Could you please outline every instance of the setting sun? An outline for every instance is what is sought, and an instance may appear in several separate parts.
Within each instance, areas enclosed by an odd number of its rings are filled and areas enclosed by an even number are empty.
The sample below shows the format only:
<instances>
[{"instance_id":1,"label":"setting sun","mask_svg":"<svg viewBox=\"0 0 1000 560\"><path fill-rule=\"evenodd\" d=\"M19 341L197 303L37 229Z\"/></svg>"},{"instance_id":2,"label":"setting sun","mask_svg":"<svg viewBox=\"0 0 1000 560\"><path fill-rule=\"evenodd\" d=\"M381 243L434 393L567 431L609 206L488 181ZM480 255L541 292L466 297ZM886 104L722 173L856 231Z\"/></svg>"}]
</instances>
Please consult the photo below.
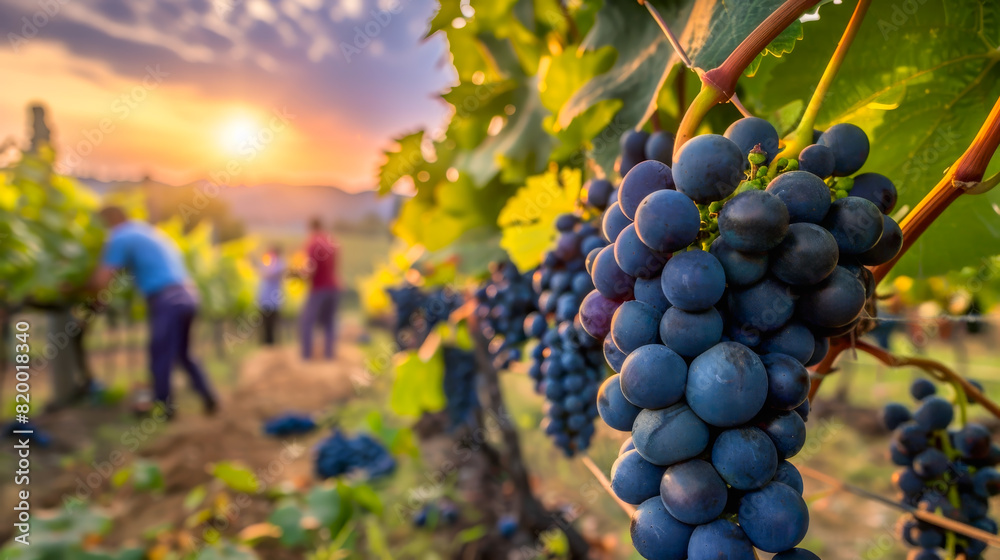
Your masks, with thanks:
<instances>
[{"instance_id":1,"label":"setting sun","mask_svg":"<svg viewBox=\"0 0 1000 560\"><path fill-rule=\"evenodd\" d=\"M229 119L223 124L219 136L220 145L223 151L228 155L236 155L253 143L262 126L253 116L247 115L240 115Z\"/></svg>"}]
</instances>

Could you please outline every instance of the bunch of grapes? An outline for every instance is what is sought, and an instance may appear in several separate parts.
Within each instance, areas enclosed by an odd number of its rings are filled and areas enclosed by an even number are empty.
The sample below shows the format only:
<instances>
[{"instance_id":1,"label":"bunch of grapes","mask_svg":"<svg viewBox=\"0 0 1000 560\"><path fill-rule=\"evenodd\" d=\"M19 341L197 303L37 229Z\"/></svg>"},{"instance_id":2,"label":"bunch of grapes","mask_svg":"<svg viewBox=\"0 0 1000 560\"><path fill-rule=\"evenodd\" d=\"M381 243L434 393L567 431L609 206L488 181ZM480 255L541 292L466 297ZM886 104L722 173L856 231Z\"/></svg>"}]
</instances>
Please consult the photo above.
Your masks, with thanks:
<instances>
[{"instance_id":1,"label":"bunch of grapes","mask_svg":"<svg viewBox=\"0 0 1000 560\"><path fill-rule=\"evenodd\" d=\"M451 427L455 428L471 419L474 411L479 408L476 383L477 366L474 352L446 344L443 348L444 368L444 392L446 399L446 408Z\"/></svg>"},{"instance_id":2,"label":"bunch of grapes","mask_svg":"<svg viewBox=\"0 0 1000 560\"><path fill-rule=\"evenodd\" d=\"M426 502L417 512L412 518L413 526L420 528L429 528L433 529L442 526L451 526L458 522L460 515L460 511L457 505L449 499L445 498Z\"/></svg>"},{"instance_id":3,"label":"bunch of grapes","mask_svg":"<svg viewBox=\"0 0 1000 560\"><path fill-rule=\"evenodd\" d=\"M322 479L336 477L356 471L364 471L370 479L379 478L393 473L396 468L396 461L385 447L378 441L366 434L349 437L339 430L335 430L333 434L319 443L316 448L315 471L318 477Z\"/></svg>"},{"instance_id":4,"label":"bunch of grapes","mask_svg":"<svg viewBox=\"0 0 1000 560\"><path fill-rule=\"evenodd\" d=\"M901 467L892 477L907 505L936 513L997 535L998 523L988 516L989 498L1000 494L1000 473L995 468L1000 461L1000 447L991 443L990 431L980 424L969 423L957 428L949 428L955 418L953 403L938 395L935 385L926 379L918 379L910 387L911 396L920 404L913 413L901 403L888 403L881 414L885 428L893 432L890 453L893 463ZM949 547L949 533L943 529L910 516L902 518L899 527L902 539L915 548L910 557L921 560L940 560L945 557L938 551ZM987 545L983 542L955 534L951 536L953 552L972 560L980 558Z\"/></svg>"},{"instance_id":5,"label":"bunch of grapes","mask_svg":"<svg viewBox=\"0 0 1000 560\"><path fill-rule=\"evenodd\" d=\"M511 262L494 263L491 272L491 278L475 293L478 304L477 310L483 335L490 340L489 349L495 367L499 370L507 369L511 363L521 360L521 347L528 338L523 327L526 317L537 310L536 304L537 298L533 291L531 282L533 272L521 274Z\"/></svg>"},{"instance_id":6,"label":"bunch of grapes","mask_svg":"<svg viewBox=\"0 0 1000 560\"><path fill-rule=\"evenodd\" d=\"M596 400L597 389L606 375L600 339L592 338L583 328L578 314L585 296L594 288L587 266L590 257L607 245L595 225L585 222L576 214L563 214L555 221L559 234L554 248L545 254L540 268L534 273L532 284L538 299L538 311L525 317L525 335L541 339L533 350L533 361L529 373L547 399L545 431L568 457L587 449L594 432L593 420L597 417ZM610 188L592 182L588 187L588 195L604 190L604 205L610 195ZM548 317L554 318L554 326L550 327Z\"/></svg>"},{"instance_id":7,"label":"bunch of grapes","mask_svg":"<svg viewBox=\"0 0 1000 560\"><path fill-rule=\"evenodd\" d=\"M392 301L396 311L394 334L398 347L402 349L413 349L419 347L433 328L440 322L446 321L451 313L461 305L462 300L460 295L444 287L439 287L428 292L408 282L407 282L397 287L385 290Z\"/></svg>"},{"instance_id":8,"label":"bunch of grapes","mask_svg":"<svg viewBox=\"0 0 1000 560\"><path fill-rule=\"evenodd\" d=\"M620 184L617 201L608 208L603 219L603 233L612 244L595 256L592 268L595 289L582 304L582 324L593 336L604 337L608 362L617 373L604 382L598 396L599 413L610 427L633 434L612 469L612 487L621 500L639 506L630 525L634 547L649 559L754 559L754 548L777 554L776 560L816 558L811 552L795 548L806 535L809 518L798 471L788 461L804 446L809 383L807 368L825 357L830 338L854 331L876 286L868 267L892 260L902 244L901 230L888 215L897 197L889 179L871 172L848 178L864 164L870 148L864 131L846 123L829 128L795 160L780 157L777 131L765 120L749 117L735 122L724 134L696 136L681 148L671 166L655 158L633 164Z\"/></svg>"},{"instance_id":9,"label":"bunch of grapes","mask_svg":"<svg viewBox=\"0 0 1000 560\"><path fill-rule=\"evenodd\" d=\"M298 413L287 413L270 419L265 422L264 429L265 434L277 437L309 433L317 428L316 422L309 415Z\"/></svg>"}]
</instances>

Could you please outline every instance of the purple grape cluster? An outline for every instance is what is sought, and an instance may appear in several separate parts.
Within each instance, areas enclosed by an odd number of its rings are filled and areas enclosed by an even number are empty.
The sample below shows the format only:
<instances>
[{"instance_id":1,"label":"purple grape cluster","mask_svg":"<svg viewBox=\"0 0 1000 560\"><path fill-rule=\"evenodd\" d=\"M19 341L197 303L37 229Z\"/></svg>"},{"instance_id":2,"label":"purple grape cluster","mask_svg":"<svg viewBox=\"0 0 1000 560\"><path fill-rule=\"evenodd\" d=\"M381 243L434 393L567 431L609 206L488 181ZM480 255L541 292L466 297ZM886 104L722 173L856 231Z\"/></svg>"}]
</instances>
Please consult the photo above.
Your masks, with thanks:
<instances>
[{"instance_id":1,"label":"purple grape cluster","mask_svg":"<svg viewBox=\"0 0 1000 560\"><path fill-rule=\"evenodd\" d=\"M338 430L334 430L333 434L319 443L315 449L315 473L321 479L336 477L356 471L364 471L370 479L380 478L391 474L396 470L397 462L381 442L366 434L361 434L351 437Z\"/></svg>"},{"instance_id":2,"label":"purple grape cluster","mask_svg":"<svg viewBox=\"0 0 1000 560\"><path fill-rule=\"evenodd\" d=\"M527 316L537 310L537 298L532 287L532 278L534 271L521 274L512 262L501 262L492 264L490 278L476 291L477 309L481 331L489 341L489 350L495 368L499 370L507 369L511 363L521 360L521 348L528 337L523 326Z\"/></svg>"},{"instance_id":3,"label":"purple grape cluster","mask_svg":"<svg viewBox=\"0 0 1000 560\"><path fill-rule=\"evenodd\" d=\"M304 434L314 431L317 427L313 418L306 414L300 413L286 413L267 420L264 425L264 430L265 434L276 437Z\"/></svg>"},{"instance_id":4,"label":"purple grape cluster","mask_svg":"<svg viewBox=\"0 0 1000 560\"><path fill-rule=\"evenodd\" d=\"M910 388L910 394L918 404L914 411L899 403L887 403L881 414L882 425L893 433L890 445L891 462L901 467L893 476L893 481L907 505L936 513L996 535L998 523L988 515L990 498L1000 494L1000 473L996 468L1000 461L1000 447L992 443L990 431L981 424L973 423L952 427L956 418L953 403L938 394L936 386L930 381L922 378L914 381ZM900 520L899 529L902 540L914 548L908 558L922 560L944 560L948 539L948 531L907 514ZM972 560L979 559L987 546L984 542L954 534L954 552Z\"/></svg>"},{"instance_id":5,"label":"purple grape cluster","mask_svg":"<svg viewBox=\"0 0 1000 560\"><path fill-rule=\"evenodd\" d=\"M898 226L886 214L895 204L896 190L889 180L872 172L849 178L863 165L869 150L866 134L854 125L837 125L825 132L795 160L780 157L777 131L764 119L748 118L735 122L723 135L706 134L689 140L670 163L652 158L642 162L623 152L622 169L631 164L601 222L607 245L593 257L591 271L595 290L585 298L580 313L584 329L603 342L608 363L617 374L605 380L598 394L598 411L608 426L632 434L612 469L612 486L619 498L638 507L631 526L634 548L649 559L754 559L754 548L777 554L776 559L815 558L812 553L795 548L807 534L809 516L798 471L788 462L805 444L809 381L806 366L818 363L828 351L829 338L854 331L874 290L874 278L866 266L885 263L896 255L903 240ZM623 138L623 149L634 142Z\"/></svg>"}]
</instances>

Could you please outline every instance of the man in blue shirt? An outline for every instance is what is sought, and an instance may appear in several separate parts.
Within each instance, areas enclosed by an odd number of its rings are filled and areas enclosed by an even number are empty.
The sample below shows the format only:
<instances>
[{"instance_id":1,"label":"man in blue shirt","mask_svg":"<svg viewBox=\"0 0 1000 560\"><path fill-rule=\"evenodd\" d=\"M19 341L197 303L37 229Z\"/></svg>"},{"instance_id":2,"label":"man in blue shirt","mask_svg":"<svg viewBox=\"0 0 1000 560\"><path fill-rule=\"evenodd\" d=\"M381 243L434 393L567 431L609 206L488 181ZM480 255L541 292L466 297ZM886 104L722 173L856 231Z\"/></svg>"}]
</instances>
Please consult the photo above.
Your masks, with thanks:
<instances>
[{"instance_id":1,"label":"man in blue shirt","mask_svg":"<svg viewBox=\"0 0 1000 560\"><path fill-rule=\"evenodd\" d=\"M110 206L101 210L100 215L110 231L104 250L102 260L91 281L91 287L98 291L107 288L117 271L124 269L131 273L136 286L146 299L150 330L150 361L153 379L155 402L165 405L168 415L173 413L170 378L173 365L177 362L187 373L193 387L202 397L206 413L215 412L217 400L201 367L191 356L189 343L192 324L197 312L199 300L191 283L179 249L173 241L148 223L128 219L120 207Z\"/></svg>"}]
</instances>

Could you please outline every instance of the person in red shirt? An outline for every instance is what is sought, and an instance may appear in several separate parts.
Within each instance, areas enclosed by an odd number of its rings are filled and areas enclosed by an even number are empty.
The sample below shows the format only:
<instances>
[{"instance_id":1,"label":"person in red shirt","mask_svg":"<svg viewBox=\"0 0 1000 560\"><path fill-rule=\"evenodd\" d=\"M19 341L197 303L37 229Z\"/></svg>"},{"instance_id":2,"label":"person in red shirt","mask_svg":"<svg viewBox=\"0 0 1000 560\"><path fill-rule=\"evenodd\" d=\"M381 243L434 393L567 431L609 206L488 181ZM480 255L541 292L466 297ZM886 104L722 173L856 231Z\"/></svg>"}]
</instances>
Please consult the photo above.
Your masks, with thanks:
<instances>
[{"instance_id":1,"label":"person in red shirt","mask_svg":"<svg viewBox=\"0 0 1000 560\"><path fill-rule=\"evenodd\" d=\"M322 325L324 333L324 354L327 359L333 359L335 355L336 318L339 296L339 283L337 277L337 263L339 248L335 241L323 230L321 220L315 217L310 223L310 233L305 249L308 260L306 276L310 284L310 291L301 316L301 337L303 358L309 360L312 356L313 330L317 322Z\"/></svg>"}]
</instances>

